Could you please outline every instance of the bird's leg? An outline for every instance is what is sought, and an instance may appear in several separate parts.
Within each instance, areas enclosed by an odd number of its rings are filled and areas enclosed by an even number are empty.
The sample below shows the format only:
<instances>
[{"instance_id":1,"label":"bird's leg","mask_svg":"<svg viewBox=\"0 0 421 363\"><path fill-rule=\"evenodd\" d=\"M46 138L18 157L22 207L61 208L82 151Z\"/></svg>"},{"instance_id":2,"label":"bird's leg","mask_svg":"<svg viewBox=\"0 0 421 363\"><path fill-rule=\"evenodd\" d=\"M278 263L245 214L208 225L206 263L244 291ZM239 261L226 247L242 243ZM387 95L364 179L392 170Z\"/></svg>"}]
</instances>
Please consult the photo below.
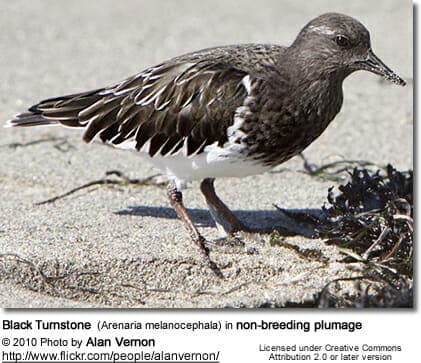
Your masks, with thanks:
<instances>
[{"instance_id":1,"label":"bird's leg","mask_svg":"<svg viewBox=\"0 0 421 363\"><path fill-rule=\"evenodd\" d=\"M225 232L228 236L232 236L235 232L244 231L246 232L250 230L231 212L231 211L222 201L216 194L214 187L214 178L207 178L201 181L200 188L204 196L210 212L218 228L221 232Z\"/></svg>"},{"instance_id":2,"label":"bird's leg","mask_svg":"<svg viewBox=\"0 0 421 363\"><path fill-rule=\"evenodd\" d=\"M193 242L199 247L200 251L209 267L213 270L218 277L223 278L222 274L216 263L211 260L209 256L209 250L205 243L205 239L200 233L192 221L188 212L184 206L182 198L182 193L174 184L170 182L167 189L167 195L169 199L170 204L175 210L177 215L182 222L185 228L190 235Z\"/></svg>"},{"instance_id":3,"label":"bird's leg","mask_svg":"<svg viewBox=\"0 0 421 363\"><path fill-rule=\"evenodd\" d=\"M245 244L240 237L251 237L251 230L243 224L222 201L216 194L214 187L214 178L207 178L202 181L200 187L204 196L210 212L219 230L224 237L229 237L221 240L210 242L206 240L206 244L220 252L234 254L242 253L253 254L256 252L254 248L245 248Z\"/></svg>"}]
</instances>

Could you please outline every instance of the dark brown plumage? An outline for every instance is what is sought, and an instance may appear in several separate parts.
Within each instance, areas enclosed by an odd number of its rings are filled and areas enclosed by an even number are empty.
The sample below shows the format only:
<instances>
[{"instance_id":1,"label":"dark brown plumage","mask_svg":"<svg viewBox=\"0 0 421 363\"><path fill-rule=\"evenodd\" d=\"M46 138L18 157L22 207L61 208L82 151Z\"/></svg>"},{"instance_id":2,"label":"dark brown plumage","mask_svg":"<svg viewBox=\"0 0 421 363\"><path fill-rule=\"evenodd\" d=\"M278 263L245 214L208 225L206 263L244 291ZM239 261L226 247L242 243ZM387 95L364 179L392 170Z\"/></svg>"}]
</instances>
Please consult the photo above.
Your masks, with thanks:
<instances>
[{"instance_id":1,"label":"dark brown plumage","mask_svg":"<svg viewBox=\"0 0 421 363\"><path fill-rule=\"evenodd\" d=\"M357 70L368 70L401 85L406 83L376 57L371 49L369 33L365 27L353 18L340 14L331 13L322 15L308 23L301 31L291 46L283 47L277 45L249 44L211 48L177 57L146 70L115 85L83 93L46 100L31 107L28 112L18 115L9 122L9 126L29 126L59 123L71 127L85 127L83 139L88 142L97 137L101 140L117 146L128 146L148 154L150 158L171 180L167 196L192 237L208 259L208 252L205 241L191 221L182 203L181 189L186 181L203 180L201 187L215 221L229 233L245 228L214 193L213 178L221 176L241 176L258 173L283 162L300 152L318 137L338 113L342 105L342 83L347 76Z\"/></svg>"}]
</instances>

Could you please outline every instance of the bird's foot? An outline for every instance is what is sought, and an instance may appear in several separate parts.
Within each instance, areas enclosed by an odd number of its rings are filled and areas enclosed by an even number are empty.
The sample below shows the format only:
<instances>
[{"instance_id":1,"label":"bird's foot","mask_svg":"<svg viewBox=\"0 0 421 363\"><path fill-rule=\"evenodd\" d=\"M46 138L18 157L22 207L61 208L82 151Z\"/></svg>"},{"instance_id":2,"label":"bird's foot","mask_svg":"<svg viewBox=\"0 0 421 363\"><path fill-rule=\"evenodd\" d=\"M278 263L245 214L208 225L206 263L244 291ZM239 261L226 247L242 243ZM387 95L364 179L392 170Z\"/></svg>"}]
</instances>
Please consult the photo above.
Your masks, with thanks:
<instances>
[{"instance_id":1,"label":"bird's foot","mask_svg":"<svg viewBox=\"0 0 421 363\"><path fill-rule=\"evenodd\" d=\"M235 238L241 240L245 240L251 243L251 244L262 245L264 244L264 240L262 236L261 231L251 229L251 228L247 227L243 229L235 231L230 233L230 238Z\"/></svg>"},{"instance_id":2,"label":"bird's foot","mask_svg":"<svg viewBox=\"0 0 421 363\"><path fill-rule=\"evenodd\" d=\"M222 272L216 263L210 259L211 258L207 255L204 262L208 265L211 270L215 273L218 278L223 279L224 279L224 274L223 276Z\"/></svg>"},{"instance_id":3,"label":"bird's foot","mask_svg":"<svg viewBox=\"0 0 421 363\"><path fill-rule=\"evenodd\" d=\"M227 254L245 254L250 255L258 253L258 251L255 247L251 247L246 244L241 237L242 233L238 232L229 235L227 238L223 238L213 241L205 241L205 245L212 251Z\"/></svg>"},{"instance_id":4,"label":"bird's foot","mask_svg":"<svg viewBox=\"0 0 421 363\"><path fill-rule=\"evenodd\" d=\"M197 238L193 238L194 243L199 247L202 257L204 264L208 266L216 275L219 278L223 279L224 277L220 269L216 263L211 259L209 254L210 250L208 246L208 241L206 240L199 234Z\"/></svg>"}]
</instances>

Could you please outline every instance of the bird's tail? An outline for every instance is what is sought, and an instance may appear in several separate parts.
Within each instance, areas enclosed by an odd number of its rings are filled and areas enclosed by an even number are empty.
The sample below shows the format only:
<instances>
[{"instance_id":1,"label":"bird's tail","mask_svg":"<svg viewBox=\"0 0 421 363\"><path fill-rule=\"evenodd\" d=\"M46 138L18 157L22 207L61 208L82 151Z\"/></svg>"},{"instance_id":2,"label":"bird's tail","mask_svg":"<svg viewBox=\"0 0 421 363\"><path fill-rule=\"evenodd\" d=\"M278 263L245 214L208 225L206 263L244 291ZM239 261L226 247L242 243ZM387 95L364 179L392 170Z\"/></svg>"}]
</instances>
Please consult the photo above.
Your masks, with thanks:
<instances>
[{"instance_id":1,"label":"bird's tail","mask_svg":"<svg viewBox=\"0 0 421 363\"><path fill-rule=\"evenodd\" d=\"M45 100L29 108L27 112L16 115L14 118L6 122L6 127L26 127L42 125L50 125L59 124L70 127L83 127L87 125L87 117L83 117L90 112L86 112L105 97L101 94L102 89L54 98Z\"/></svg>"}]
</instances>

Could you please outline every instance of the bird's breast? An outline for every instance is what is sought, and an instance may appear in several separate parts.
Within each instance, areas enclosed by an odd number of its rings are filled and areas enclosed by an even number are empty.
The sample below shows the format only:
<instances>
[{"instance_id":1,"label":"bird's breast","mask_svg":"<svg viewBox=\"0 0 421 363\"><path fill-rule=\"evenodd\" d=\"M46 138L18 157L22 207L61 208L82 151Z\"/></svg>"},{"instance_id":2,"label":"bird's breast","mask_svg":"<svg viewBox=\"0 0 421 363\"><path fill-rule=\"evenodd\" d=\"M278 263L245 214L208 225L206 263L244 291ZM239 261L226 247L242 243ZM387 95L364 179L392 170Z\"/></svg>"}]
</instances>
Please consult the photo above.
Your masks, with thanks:
<instances>
[{"instance_id":1,"label":"bird's breast","mask_svg":"<svg viewBox=\"0 0 421 363\"><path fill-rule=\"evenodd\" d=\"M249 156L261 160L264 164L276 165L285 161L302 151L316 139L326 128L340 110L342 103L342 88L328 87L322 84L311 84L306 87L297 91L293 89L288 92L273 92L269 89L262 89L260 93L251 94L236 114L237 124L241 122L240 130L243 134L242 142L247 145Z\"/></svg>"}]
</instances>

